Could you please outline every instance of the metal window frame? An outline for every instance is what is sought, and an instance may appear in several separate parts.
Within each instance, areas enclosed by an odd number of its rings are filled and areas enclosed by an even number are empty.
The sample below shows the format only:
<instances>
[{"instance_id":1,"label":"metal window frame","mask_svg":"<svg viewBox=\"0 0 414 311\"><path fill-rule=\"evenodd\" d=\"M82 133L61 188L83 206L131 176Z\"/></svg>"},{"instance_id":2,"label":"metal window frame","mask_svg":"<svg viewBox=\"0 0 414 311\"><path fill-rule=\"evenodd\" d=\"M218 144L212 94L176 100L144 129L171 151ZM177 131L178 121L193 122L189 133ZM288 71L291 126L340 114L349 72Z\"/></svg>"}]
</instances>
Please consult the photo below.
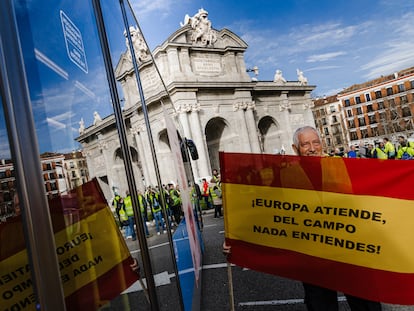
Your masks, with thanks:
<instances>
[{"instance_id":1,"label":"metal window frame","mask_svg":"<svg viewBox=\"0 0 414 311\"><path fill-rule=\"evenodd\" d=\"M13 0L1 0L0 5L0 91L14 166L16 174L16 182L22 214L22 222L34 289L41 310L53 311L58 310L66 310L63 291L61 283L52 224L42 176L38 145L24 63L23 55L19 38L19 32Z\"/></svg>"}]
</instances>

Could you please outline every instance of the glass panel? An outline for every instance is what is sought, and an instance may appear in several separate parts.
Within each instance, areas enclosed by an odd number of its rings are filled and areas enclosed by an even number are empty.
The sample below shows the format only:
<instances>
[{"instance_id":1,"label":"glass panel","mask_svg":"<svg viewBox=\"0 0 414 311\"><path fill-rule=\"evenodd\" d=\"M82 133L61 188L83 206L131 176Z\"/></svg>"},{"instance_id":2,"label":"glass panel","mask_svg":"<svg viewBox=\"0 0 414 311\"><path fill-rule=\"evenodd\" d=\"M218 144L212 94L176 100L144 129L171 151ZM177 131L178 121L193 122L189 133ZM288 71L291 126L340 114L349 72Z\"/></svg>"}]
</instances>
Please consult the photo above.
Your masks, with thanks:
<instances>
[{"instance_id":1,"label":"glass panel","mask_svg":"<svg viewBox=\"0 0 414 311\"><path fill-rule=\"evenodd\" d=\"M178 309L181 288L175 276L177 263L174 258L181 257L181 263L192 264L192 258L183 258L182 253L175 255L174 250L180 252L183 235L172 245L173 234L178 234L177 228L182 218L180 211L175 214L173 208L167 208L164 214L161 208L162 202L161 193L165 195L166 203L172 206L172 200L168 195L170 191L168 183L176 183L175 171L171 161L171 147L165 123L162 128L153 126L151 139L155 140L158 147L156 155L160 164L162 159L167 159L168 166L160 167L159 172L165 185L158 185L155 173L156 169L155 164L151 156L149 131L145 124L145 114L138 88L133 64L122 15L119 10L115 10L109 2L103 0L102 9L109 43L111 51L112 62L125 115L125 122L129 130L128 137L133 142L130 147L135 178L138 189L139 200L142 204L141 213L145 237L148 244L152 270L155 280L162 278L163 286L156 287L160 310L170 310L172 306ZM149 122L163 118L160 101L148 98L158 97L161 92L165 93L161 79L152 62L150 51L146 44L144 34L140 33L139 24L125 1L126 17L129 25L145 101L147 105ZM123 156L119 149L109 147L115 155L114 163L107 159L108 176L112 183L113 194L125 199L126 190L121 171L115 169ZM142 255L142 245L137 244L127 227L122 227L123 231L130 249L133 254L140 252ZM129 295L141 301L136 305L142 306L146 305L145 298L142 291L137 292L130 288ZM108 128L102 132L101 140L108 143L116 130ZM105 306L105 310L118 309L118 304L122 301L121 297ZM184 277L194 278L194 272L182 273ZM181 290L193 293L192 285ZM138 257L140 266L144 265L142 257ZM167 232L168 226L172 229L171 235ZM91 143L84 148L91 149Z\"/></svg>"},{"instance_id":2,"label":"glass panel","mask_svg":"<svg viewBox=\"0 0 414 311\"><path fill-rule=\"evenodd\" d=\"M0 304L3 310L34 310L36 307L36 299L33 293L32 281L32 277L28 263L28 259L25 244L22 219L20 211L19 199L16 188L16 181L14 171L14 167L9 146L9 140L7 134L2 101L0 97L0 141L2 142L0 146L0 181L1 185L0 190L0 287L1 293L0 300Z\"/></svg>"},{"instance_id":3,"label":"glass panel","mask_svg":"<svg viewBox=\"0 0 414 311\"><path fill-rule=\"evenodd\" d=\"M137 242L125 241L109 206L113 197L113 190L117 187L125 193L128 189L125 177L125 168L122 158L117 158L120 143L117 135L112 103L92 5L90 1L55 1L33 0L29 1L15 1L18 24L37 135L45 190L51 213L62 284L66 299L67 310L96 310L112 302L117 309L127 310L148 304L143 290L129 289L130 293L119 295L138 280L138 275L130 266L133 262L130 252L137 253ZM105 7L116 19L106 27L117 34L123 46L116 49L115 58L119 58L119 54L125 47L119 4L112 2ZM89 154L83 151L78 138L86 134L94 152ZM111 139L102 140L106 131L112 131ZM82 168L76 163L85 163ZM113 175L118 176L115 184Z\"/></svg>"},{"instance_id":4,"label":"glass panel","mask_svg":"<svg viewBox=\"0 0 414 311\"><path fill-rule=\"evenodd\" d=\"M152 98L150 108L153 119L161 120L154 134L144 124L142 100L138 93L132 58L125 37L125 29L119 3L106 1L101 4L113 68L117 81L116 90L110 91L92 5L90 1L56 1L33 0L15 2L18 24L39 148L45 191L51 212L60 272L68 310L125 309L143 308L149 305L147 292L142 290L142 283L136 283L139 275L129 266L133 263L132 254L137 258L138 266L143 266L148 286L157 274L162 280L155 289L162 311L178 305L182 287L191 295L194 288L201 288L194 280L199 281L200 247L192 216L187 224L181 225L182 211L167 197L163 201L160 193L181 194L184 206L189 197L186 180L175 189L178 174L171 165L171 126L167 126L162 115L162 99L173 109L154 66L133 14L127 9L127 15L140 72L142 76L145 99ZM131 184L125 176L131 165L138 192L145 196L134 199L148 203L134 217L129 213ZM189 249L185 243L192 243L190 253L181 258L180 265L185 264L188 272L180 274L180 282L186 279L188 283L177 283L177 257L182 256L181 249ZM156 155L162 160L161 178L167 185L165 191L159 191L164 187L156 178ZM171 208L167 208L158 216L155 203L158 192L159 203L170 203ZM154 137L157 141L157 154L151 159L149 148ZM117 119L118 102L123 104L123 123ZM164 226L158 230L153 221L159 217L163 218ZM129 146L125 148L121 130L126 133ZM127 213L128 226L124 226L125 218L120 211ZM176 230L173 249L171 229ZM186 217L193 210L185 208ZM118 205L118 196L122 197L123 203ZM150 262L146 262L145 253L149 254ZM134 224L137 230L138 243L135 237ZM110 98L118 93L120 98ZM181 226L179 231L174 225Z\"/></svg>"}]
</instances>

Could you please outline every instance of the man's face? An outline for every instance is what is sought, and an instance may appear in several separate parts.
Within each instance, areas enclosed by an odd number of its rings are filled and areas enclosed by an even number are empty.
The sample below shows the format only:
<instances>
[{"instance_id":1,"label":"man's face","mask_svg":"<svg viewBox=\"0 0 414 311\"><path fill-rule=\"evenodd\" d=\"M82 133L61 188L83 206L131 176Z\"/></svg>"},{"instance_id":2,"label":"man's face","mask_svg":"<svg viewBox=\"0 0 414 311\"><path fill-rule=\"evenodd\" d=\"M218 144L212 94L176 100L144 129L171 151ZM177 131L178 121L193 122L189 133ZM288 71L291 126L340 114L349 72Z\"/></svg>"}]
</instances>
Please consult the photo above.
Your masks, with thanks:
<instances>
[{"instance_id":1,"label":"man's face","mask_svg":"<svg viewBox=\"0 0 414 311\"><path fill-rule=\"evenodd\" d=\"M322 145L320 140L316 132L310 129L301 132L298 137L299 143L299 148L296 148L296 146L292 146L297 155L304 156L322 156Z\"/></svg>"}]
</instances>

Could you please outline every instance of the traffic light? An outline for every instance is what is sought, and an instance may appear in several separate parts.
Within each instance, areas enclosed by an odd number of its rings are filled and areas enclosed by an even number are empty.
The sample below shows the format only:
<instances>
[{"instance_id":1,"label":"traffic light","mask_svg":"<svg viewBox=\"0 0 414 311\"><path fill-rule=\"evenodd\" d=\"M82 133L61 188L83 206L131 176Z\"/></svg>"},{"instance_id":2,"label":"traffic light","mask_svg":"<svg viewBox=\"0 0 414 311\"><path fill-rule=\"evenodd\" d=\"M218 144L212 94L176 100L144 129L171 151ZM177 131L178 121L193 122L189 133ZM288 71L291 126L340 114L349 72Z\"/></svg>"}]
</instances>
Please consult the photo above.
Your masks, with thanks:
<instances>
[{"instance_id":1,"label":"traffic light","mask_svg":"<svg viewBox=\"0 0 414 311\"><path fill-rule=\"evenodd\" d=\"M187 153L185 141L181 141L180 143L180 147L183 161L184 163L187 162L188 162Z\"/></svg>"},{"instance_id":2,"label":"traffic light","mask_svg":"<svg viewBox=\"0 0 414 311\"><path fill-rule=\"evenodd\" d=\"M192 140L190 139L185 139L190 155L193 161L194 160L198 160L199 158L198 152L196 146Z\"/></svg>"}]
</instances>

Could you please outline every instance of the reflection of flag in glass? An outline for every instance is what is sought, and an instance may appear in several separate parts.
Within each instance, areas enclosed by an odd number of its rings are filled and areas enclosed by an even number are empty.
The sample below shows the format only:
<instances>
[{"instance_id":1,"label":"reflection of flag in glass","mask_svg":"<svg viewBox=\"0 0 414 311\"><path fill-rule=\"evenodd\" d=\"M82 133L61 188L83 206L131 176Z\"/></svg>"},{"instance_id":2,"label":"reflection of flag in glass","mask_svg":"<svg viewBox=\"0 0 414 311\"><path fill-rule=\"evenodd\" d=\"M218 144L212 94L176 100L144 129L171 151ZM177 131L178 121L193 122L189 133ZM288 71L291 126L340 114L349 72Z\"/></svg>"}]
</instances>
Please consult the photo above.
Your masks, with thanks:
<instances>
[{"instance_id":1,"label":"reflection of flag in glass","mask_svg":"<svg viewBox=\"0 0 414 311\"><path fill-rule=\"evenodd\" d=\"M67 306L67 310L96 310L120 294L137 280L139 276L129 267L133 262L126 244L118 229L111 211L107 205L104 197L96 179L92 180L67 194L50 200L49 204L55 235L56 251L58 256L60 272ZM9 222L0 224L0 236L2 248L0 254L0 271L5 274L20 270L24 271L20 268L28 266L28 261L23 239L21 218L17 217ZM33 288L28 286L22 291L16 292L12 299L6 299L0 298L0 305L8 310L11 306L32 296ZM19 277L3 285L2 289L6 291L24 282L29 284L31 276L29 270L25 270ZM13 236L13 245L9 244L10 236Z\"/></svg>"},{"instance_id":2,"label":"reflection of flag in glass","mask_svg":"<svg viewBox=\"0 0 414 311\"><path fill-rule=\"evenodd\" d=\"M312 283L369 299L398 304L414 304L414 263L412 259L411 239L414 235L414 193L411 189L410 177L414 172L414 164L407 164L402 161L382 161L374 159L354 159L242 154L220 153L225 218L226 240L231 247L230 262L244 267Z\"/></svg>"}]
</instances>

